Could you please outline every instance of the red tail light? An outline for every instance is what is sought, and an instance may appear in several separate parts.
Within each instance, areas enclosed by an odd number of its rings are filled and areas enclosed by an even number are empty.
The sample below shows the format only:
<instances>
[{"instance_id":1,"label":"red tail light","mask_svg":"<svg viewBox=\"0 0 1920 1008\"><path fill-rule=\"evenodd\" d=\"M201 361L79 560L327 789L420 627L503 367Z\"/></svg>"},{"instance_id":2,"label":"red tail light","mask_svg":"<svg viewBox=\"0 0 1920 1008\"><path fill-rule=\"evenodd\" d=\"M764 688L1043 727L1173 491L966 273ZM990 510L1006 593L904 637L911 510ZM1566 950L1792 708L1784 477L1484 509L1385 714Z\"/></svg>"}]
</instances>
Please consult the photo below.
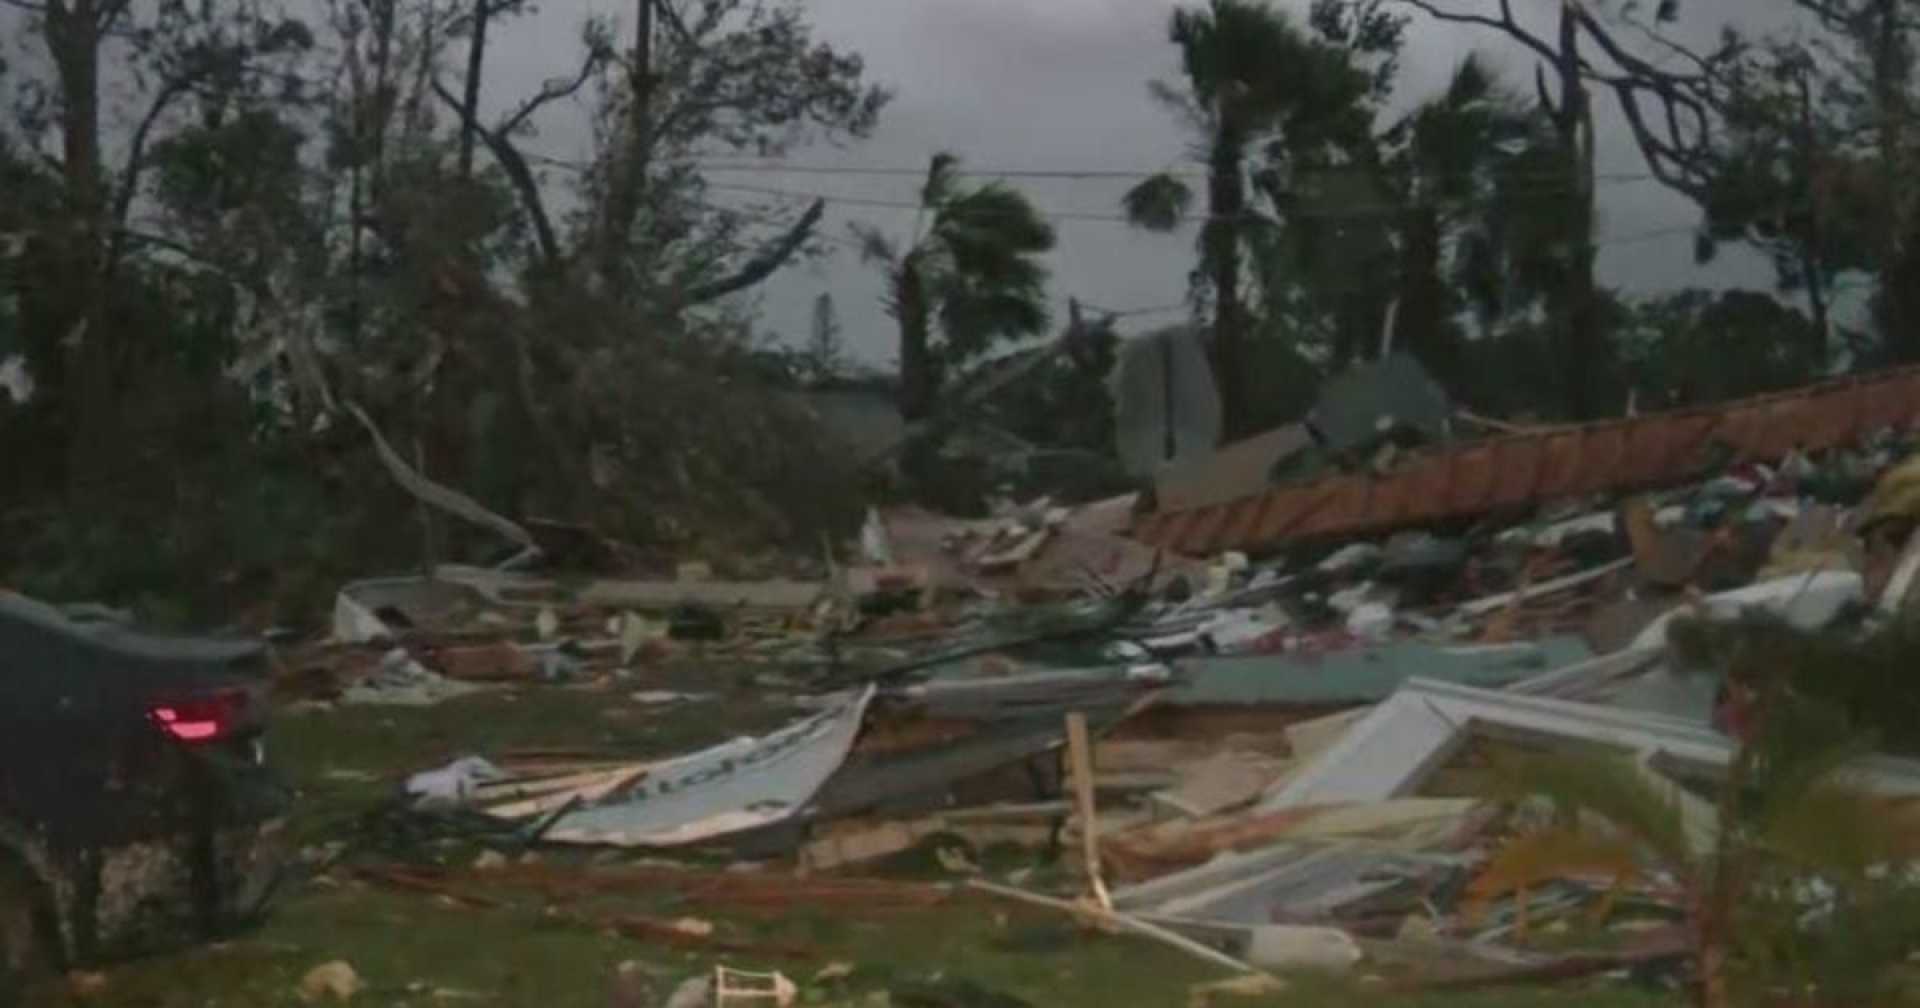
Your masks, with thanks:
<instances>
[{"instance_id":1,"label":"red tail light","mask_svg":"<svg viewBox=\"0 0 1920 1008\"><path fill-rule=\"evenodd\" d=\"M154 703L149 709L149 714L156 723L174 737L185 742L203 742L221 738L231 731L249 701L245 691L232 690L211 697Z\"/></svg>"}]
</instances>

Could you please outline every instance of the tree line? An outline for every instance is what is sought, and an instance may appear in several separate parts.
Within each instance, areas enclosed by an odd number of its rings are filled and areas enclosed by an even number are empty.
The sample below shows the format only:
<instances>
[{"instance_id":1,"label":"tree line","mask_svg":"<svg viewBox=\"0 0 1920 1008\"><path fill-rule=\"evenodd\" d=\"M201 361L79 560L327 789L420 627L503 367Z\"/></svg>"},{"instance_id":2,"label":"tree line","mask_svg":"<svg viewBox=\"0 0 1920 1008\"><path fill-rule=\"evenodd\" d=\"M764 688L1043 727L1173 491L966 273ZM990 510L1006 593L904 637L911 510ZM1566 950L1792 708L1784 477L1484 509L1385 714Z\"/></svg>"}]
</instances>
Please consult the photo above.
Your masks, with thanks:
<instances>
[{"instance_id":1,"label":"tree line","mask_svg":"<svg viewBox=\"0 0 1920 1008\"><path fill-rule=\"evenodd\" d=\"M1684 12L1676 0L1649 8L1632 0L1315 0L1304 20L1256 0L1216 0L1175 12L1169 30L1184 73L1152 90L1189 128L1206 169L1203 193L1173 174L1147 179L1126 196L1126 210L1142 226L1166 231L1194 218L1200 226L1193 291L1219 373L1228 437L1244 436L1299 413L1301 388L1275 385L1278 374L1322 375L1394 347L1414 354L1465 402L1492 412L1578 420L1618 415L1628 407L1699 402L1802 382L1838 369L1920 358L1910 260L1920 253L1912 192L1899 179L1912 158L1914 12L1912 0L1796 0L1776 33L1753 35L1729 23L1709 52L1690 48L1668 34ZM1696 255L1704 263L1729 243L1757 249L1773 265L1775 290L1632 299L1597 281L1597 109L1613 103L1652 179L1693 202ZM1432 96L1401 94L1399 65L1414 25L1468 25L1486 48L1459 61L1446 86ZM1864 319L1835 312L1836 295L1847 285L1870 290Z\"/></svg>"},{"instance_id":2,"label":"tree line","mask_svg":"<svg viewBox=\"0 0 1920 1008\"><path fill-rule=\"evenodd\" d=\"M832 234L824 202L717 203L702 160L729 152L776 158L818 141L855 142L872 134L890 99L855 54L817 37L797 0L635 0L620 20L584 18L571 60L526 94L497 94L496 40L534 8L528 0L0 0L11 47L0 60L0 360L19 358L33 390L22 402L0 394L4 570L61 574L52 589L122 595L193 572L229 586L271 582L341 557L439 555L465 533L407 509L348 416L363 409L415 468L512 515L540 515L680 551L711 541L810 541L859 490L861 475L824 445L792 391L845 370L828 301L808 320L758 319L743 296L792 263L853 248L880 272L900 341L891 389L909 420L938 417L1001 349L1064 328L1097 333L990 408L991 420L1042 446L1110 453L1110 411L1101 391L1114 322L1053 319L1045 260L1057 244L1046 214L1012 184L968 184L958 151L931 157L911 232ZM1315 0L1303 17L1257 0L1207 0L1175 11L1167 34L1181 73L1150 90L1189 131L1199 172L1148 177L1125 196L1123 212L1145 229L1196 228L1190 309L1215 361L1229 438L1296 418L1320 377L1395 348L1415 354L1466 404L1498 415L1582 419L1780 387L1833 369L1920 357L1920 217L1901 175L1912 157L1914 0L1796 0L1793 31L1752 37L1730 28L1709 52L1666 38L1681 5L1567 0L1515 7L1516 0ZM1595 109L1614 103L1654 177L1699 206L1699 256L1731 243L1757 248L1775 268L1777 290L1630 300L1596 280ZM1487 41L1434 96L1406 96L1399 68L1417 18L1472 24ZM582 159L558 158L539 139L565 108L586 108L592 144ZM1869 290L1859 319L1835 308L1854 287Z\"/></svg>"}]
</instances>

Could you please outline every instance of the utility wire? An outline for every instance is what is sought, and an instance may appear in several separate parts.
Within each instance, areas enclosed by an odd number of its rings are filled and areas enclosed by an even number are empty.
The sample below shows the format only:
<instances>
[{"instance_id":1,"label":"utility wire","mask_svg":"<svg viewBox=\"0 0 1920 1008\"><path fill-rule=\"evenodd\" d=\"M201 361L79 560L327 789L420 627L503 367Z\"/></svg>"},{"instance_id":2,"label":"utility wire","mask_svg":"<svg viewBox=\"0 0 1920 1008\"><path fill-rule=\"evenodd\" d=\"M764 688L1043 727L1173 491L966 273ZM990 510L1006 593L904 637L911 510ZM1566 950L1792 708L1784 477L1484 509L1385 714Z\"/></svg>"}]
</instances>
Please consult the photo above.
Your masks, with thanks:
<instances>
[{"instance_id":1,"label":"utility wire","mask_svg":"<svg viewBox=\"0 0 1920 1008\"><path fill-rule=\"evenodd\" d=\"M920 202L837 195L766 186L708 182L706 188L717 191L805 200L821 199L830 204L870 208L920 211L924 209ZM1335 219L1373 215L1392 215L1405 212L1406 206L1383 204L1371 206L1347 204L1335 209L1319 211L1294 211L1301 216L1325 219ZM1691 225L1665 227L1644 232L1593 240L1596 247L1628 245L1696 232L1697 228ZM1038 210L1038 215L1053 220L1134 224L1128 215L1114 213ZM708 210L741 216L745 219L779 224L783 219L771 213L757 213L745 208L729 207L709 202L694 201ZM577 171L586 171L587 165L536 153L524 153L527 159ZM858 251L865 249L857 240L817 230L814 237ZM1155 314L1186 308L1184 302L1114 313L1118 315ZM1194 214L1196 220L1205 218L1205 214Z\"/></svg>"},{"instance_id":2,"label":"utility wire","mask_svg":"<svg viewBox=\"0 0 1920 1008\"><path fill-rule=\"evenodd\" d=\"M866 176L926 178L927 169L794 164L783 162L758 162L724 163L716 160L696 159L697 166L706 171L736 173L763 173L840 176ZM1205 172L1172 170L1160 171L1013 169L1008 170L958 169L954 173L963 177L992 178L1091 180L1103 179L1138 180L1163 175L1188 178L1205 178Z\"/></svg>"},{"instance_id":3,"label":"utility wire","mask_svg":"<svg viewBox=\"0 0 1920 1008\"><path fill-rule=\"evenodd\" d=\"M776 187L729 183L708 182L705 187L717 191L801 199L821 199L847 206L918 211L926 209L919 201L840 195ZM1293 216L1316 218L1348 218L1366 216L1389 216L1404 213L1408 208L1402 205L1345 203L1336 208L1320 210L1298 209L1290 211ZM1123 213L1090 211L1050 210L1034 208L1037 216L1056 221L1082 221L1133 224L1135 219ZM1254 212L1248 212L1240 216L1254 220L1266 220L1267 216ZM1191 214L1193 220L1220 219L1203 213Z\"/></svg>"},{"instance_id":4,"label":"utility wire","mask_svg":"<svg viewBox=\"0 0 1920 1008\"><path fill-rule=\"evenodd\" d=\"M920 211L924 208L922 204L912 201L843 196L753 185L708 182L707 188L719 191L793 198L818 199L847 206ZM1036 209L1036 215L1054 220L1067 221L1083 220L1128 223L1132 220L1124 214L1068 211L1049 211Z\"/></svg>"},{"instance_id":5,"label":"utility wire","mask_svg":"<svg viewBox=\"0 0 1920 1008\"><path fill-rule=\"evenodd\" d=\"M768 187L748 186L709 182L708 188L725 192L738 192L801 199L821 199L830 204L916 211L923 209L918 202L849 197ZM1336 219L1374 214L1395 214L1404 212L1404 207L1382 205L1374 207L1345 206L1325 211L1305 211L1301 216ZM1648 232L1594 240L1595 246L1602 246L1637 243L1663 237L1697 231L1694 225L1671 226ZM1070 212L1066 211L1038 211L1039 215L1054 220L1111 222L1132 225L1133 219L1123 214Z\"/></svg>"},{"instance_id":6,"label":"utility wire","mask_svg":"<svg viewBox=\"0 0 1920 1008\"><path fill-rule=\"evenodd\" d=\"M732 160L700 158L694 162L702 171L720 173L777 174L853 177L904 177L924 179L927 169L880 166L794 164L777 160ZM1208 175L1204 170L1151 171L1094 169L990 169L957 169L958 176L978 178L1086 180L1142 180L1164 174L1182 178L1203 179ZM1442 178L1553 182L1552 191L1574 191L1559 170L1544 169L1537 171L1474 171L1450 173ZM1302 166L1287 170L1294 177L1343 177L1372 172L1364 166L1327 166ZM587 172L592 166L587 162L523 150L522 155L529 160L577 172ZM1651 172L1602 172L1594 174L1595 183L1626 184L1658 181ZM1431 172L1422 176L1433 180Z\"/></svg>"},{"instance_id":7,"label":"utility wire","mask_svg":"<svg viewBox=\"0 0 1920 1008\"><path fill-rule=\"evenodd\" d=\"M701 169L717 172L827 175L925 178L928 169L877 166L796 164L778 160L695 159ZM1207 177L1207 171L1195 169L1155 171L1088 169L978 169L962 168L955 171L959 176L982 178L1091 180L1096 179L1140 180L1161 175L1200 179ZM1308 176L1364 174L1371 170L1362 166L1303 166L1289 169L1290 174ZM1625 183L1658 181L1651 172L1601 172L1594 175L1596 182ZM1532 176L1558 178L1563 173L1553 170L1543 170L1536 172L1480 172L1456 173L1455 177L1493 175L1509 178Z\"/></svg>"}]
</instances>

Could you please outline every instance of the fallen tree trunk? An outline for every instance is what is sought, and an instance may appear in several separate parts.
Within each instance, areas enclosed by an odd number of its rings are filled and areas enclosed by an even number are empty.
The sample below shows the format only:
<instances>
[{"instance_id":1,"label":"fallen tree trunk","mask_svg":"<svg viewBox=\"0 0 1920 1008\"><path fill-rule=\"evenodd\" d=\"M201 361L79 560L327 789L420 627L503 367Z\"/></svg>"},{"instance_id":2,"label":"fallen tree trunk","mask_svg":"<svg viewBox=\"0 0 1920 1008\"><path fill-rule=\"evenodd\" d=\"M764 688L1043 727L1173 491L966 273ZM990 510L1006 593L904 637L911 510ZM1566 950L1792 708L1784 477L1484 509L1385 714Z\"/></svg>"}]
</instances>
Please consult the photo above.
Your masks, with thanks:
<instances>
[{"instance_id":1,"label":"fallen tree trunk","mask_svg":"<svg viewBox=\"0 0 1920 1008\"><path fill-rule=\"evenodd\" d=\"M414 470L397 454L368 415L355 403L347 403L346 408L367 431L373 440L380 460L402 487L423 503L493 531L526 549L537 550L537 546L531 534L519 525L489 510L466 495L436 483Z\"/></svg>"}]
</instances>

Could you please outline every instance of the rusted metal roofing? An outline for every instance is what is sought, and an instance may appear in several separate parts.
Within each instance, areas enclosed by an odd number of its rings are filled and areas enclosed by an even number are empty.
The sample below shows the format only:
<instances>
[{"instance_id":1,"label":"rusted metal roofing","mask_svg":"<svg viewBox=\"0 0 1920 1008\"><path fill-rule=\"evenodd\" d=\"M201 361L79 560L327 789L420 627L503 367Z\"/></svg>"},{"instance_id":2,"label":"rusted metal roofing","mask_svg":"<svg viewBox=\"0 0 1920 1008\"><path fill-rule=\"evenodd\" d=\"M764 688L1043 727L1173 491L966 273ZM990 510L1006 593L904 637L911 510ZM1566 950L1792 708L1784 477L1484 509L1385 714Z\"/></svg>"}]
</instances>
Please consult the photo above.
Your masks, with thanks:
<instances>
[{"instance_id":1,"label":"rusted metal roofing","mask_svg":"<svg viewBox=\"0 0 1920 1008\"><path fill-rule=\"evenodd\" d=\"M1779 460L1795 449L1814 451L1841 446L1876 428L1908 426L1920 419L1920 369L1911 367L1836 380L1785 392L1713 406L1494 438L1412 456L1387 475L1337 475L1295 485L1279 486L1221 504L1160 512L1137 520L1134 535L1148 543L1188 555L1207 555L1226 550L1262 551L1301 541L1372 534L1531 507L1557 500L1670 485L1687 479L1707 460L1707 449L1718 441L1733 453L1730 462Z\"/></svg>"}]
</instances>

